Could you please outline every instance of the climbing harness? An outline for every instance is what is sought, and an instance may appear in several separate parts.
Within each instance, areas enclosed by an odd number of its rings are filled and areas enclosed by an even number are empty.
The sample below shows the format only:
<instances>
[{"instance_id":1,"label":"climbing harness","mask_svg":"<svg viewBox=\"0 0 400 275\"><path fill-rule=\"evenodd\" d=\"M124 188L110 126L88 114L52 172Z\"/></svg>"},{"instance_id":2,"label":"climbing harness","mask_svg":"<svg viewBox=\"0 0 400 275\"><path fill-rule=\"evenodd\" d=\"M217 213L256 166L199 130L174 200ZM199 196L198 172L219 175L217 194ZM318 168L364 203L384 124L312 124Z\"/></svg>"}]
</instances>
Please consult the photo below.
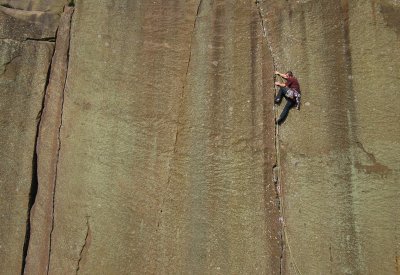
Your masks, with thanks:
<instances>
[{"instance_id":1,"label":"climbing harness","mask_svg":"<svg viewBox=\"0 0 400 275\"><path fill-rule=\"evenodd\" d=\"M291 99L291 100L295 101L296 105L296 109L298 109L299 111L300 105L301 95L296 89L288 88L286 91L285 95L286 97Z\"/></svg>"}]
</instances>

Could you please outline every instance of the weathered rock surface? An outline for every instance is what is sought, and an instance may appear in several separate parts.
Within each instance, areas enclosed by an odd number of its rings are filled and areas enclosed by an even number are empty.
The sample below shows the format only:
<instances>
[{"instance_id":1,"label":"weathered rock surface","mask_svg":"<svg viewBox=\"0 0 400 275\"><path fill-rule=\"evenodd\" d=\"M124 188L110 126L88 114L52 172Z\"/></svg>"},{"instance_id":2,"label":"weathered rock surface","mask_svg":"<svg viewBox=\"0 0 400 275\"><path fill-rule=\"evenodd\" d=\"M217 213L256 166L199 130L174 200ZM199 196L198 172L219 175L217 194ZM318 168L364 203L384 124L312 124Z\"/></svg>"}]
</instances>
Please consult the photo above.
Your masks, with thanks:
<instances>
[{"instance_id":1,"label":"weathered rock surface","mask_svg":"<svg viewBox=\"0 0 400 275\"><path fill-rule=\"evenodd\" d=\"M272 80L267 81L264 74L269 61L264 52L257 6L244 3L185 1L166 3L162 1L105 3L86 1L77 3L72 31L69 70L66 85L54 205L54 229L51 235L50 274L69 274L77 271L88 274L171 273L255 273L268 271L269 275L279 272L279 243L277 239L277 213L274 201L275 193L271 178L273 152L266 149L269 144L273 149L273 133L265 130L273 124L272 110L264 92L266 84L271 88Z\"/></svg>"},{"instance_id":2,"label":"weathered rock surface","mask_svg":"<svg viewBox=\"0 0 400 275\"><path fill-rule=\"evenodd\" d=\"M51 67L40 124L36 148L37 160L37 172L38 190L34 206L31 211L30 220L30 234L29 247L25 269L25 274L46 274L48 269L51 243L51 236L54 225L54 191L56 186L57 174L57 169L60 147L60 130L62 123L64 92L68 66L68 57L70 34L70 25L74 8L66 7L61 17L57 33L55 49L52 61Z\"/></svg>"},{"instance_id":3,"label":"weathered rock surface","mask_svg":"<svg viewBox=\"0 0 400 275\"><path fill-rule=\"evenodd\" d=\"M42 11L60 13L62 12L64 6L68 3L74 2L75 1L67 0L0 0L0 5L11 8L16 9L28 11Z\"/></svg>"},{"instance_id":4,"label":"weathered rock surface","mask_svg":"<svg viewBox=\"0 0 400 275\"><path fill-rule=\"evenodd\" d=\"M47 79L48 69L51 61L54 44L49 42L40 40L44 38L54 37L58 21L58 16L54 14L39 13L36 18L46 18L47 22L44 26L41 20L37 21L32 18L32 13L0 7L0 113L0 184L1 188L0 197L0 260L1 274L18 274L21 270L27 243L24 244L26 236L29 230L28 214L31 201L29 196L31 192L33 196L36 188L36 160L34 155L37 130L37 125L42 107L43 96Z\"/></svg>"},{"instance_id":5,"label":"weathered rock surface","mask_svg":"<svg viewBox=\"0 0 400 275\"><path fill-rule=\"evenodd\" d=\"M2 72L1 76L0 184L4 192L0 193L0 274L29 274L377 274L400 274L400 190L399 97L395 94L400 85L399 4L396 0L322 1L231 1L225 0L133 1L77 0L71 24L72 9L67 8L60 18L65 1L33 1L0 0L0 43ZM302 84L303 102L301 111L292 110L287 121L277 129L273 120L283 107L273 108L273 71L293 70Z\"/></svg>"},{"instance_id":6,"label":"weathered rock surface","mask_svg":"<svg viewBox=\"0 0 400 275\"><path fill-rule=\"evenodd\" d=\"M292 111L288 120L280 129L279 149L281 170L280 180L283 191L285 227L285 274L376 274L400 274L399 258L400 252L400 132L399 128L400 102L397 91L400 84L400 40L399 31L400 6L398 1L288 1L286 7L282 6L283 1L265 1L262 5L265 22L269 34L272 51L277 68L282 71L292 69L301 81L303 93L303 107L301 112Z\"/></svg>"}]
</instances>

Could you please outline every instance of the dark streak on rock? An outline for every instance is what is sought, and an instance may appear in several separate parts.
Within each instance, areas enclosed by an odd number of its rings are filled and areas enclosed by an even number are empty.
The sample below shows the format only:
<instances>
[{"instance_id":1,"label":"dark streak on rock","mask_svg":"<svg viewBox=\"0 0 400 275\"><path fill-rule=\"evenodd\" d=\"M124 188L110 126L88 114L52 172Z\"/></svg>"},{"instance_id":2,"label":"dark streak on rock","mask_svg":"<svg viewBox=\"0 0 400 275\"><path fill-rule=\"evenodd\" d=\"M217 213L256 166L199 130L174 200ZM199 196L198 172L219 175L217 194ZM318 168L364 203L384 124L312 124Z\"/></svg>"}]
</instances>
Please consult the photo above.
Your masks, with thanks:
<instances>
[{"instance_id":1,"label":"dark streak on rock","mask_svg":"<svg viewBox=\"0 0 400 275\"><path fill-rule=\"evenodd\" d=\"M379 5L379 9L383 16L383 18L387 26L393 29L397 34L398 35L400 35L400 7L396 6L397 5L381 2Z\"/></svg>"},{"instance_id":2,"label":"dark streak on rock","mask_svg":"<svg viewBox=\"0 0 400 275\"><path fill-rule=\"evenodd\" d=\"M330 274L333 274L333 270L332 269L333 265L333 261L332 248L331 243L329 246L329 251L330 267Z\"/></svg>"},{"instance_id":3,"label":"dark streak on rock","mask_svg":"<svg viewBox=\"0 0 400 275\"><path fill-rule=\"evenodd\" d=\"M350 0L341 0L339 8L339 11L342 17L342 26L341 33L343 41L343 46L344 64L344 80L345 78L344 87L345 93L343 97L346 101L344 106L347 113L347 117L342 117L343 122L347 121L346 137L340 141L349 151L352 167L356 162L356 157L351 152L351 147L356 145L358 138L358 122L356 108L355 104L354 85L352 78L353 73L352 62L351 40L350 33L351 23L350 19L351 11ZM357 241L356 225L354 212L353 195L353 184L350 167L347 167L347 171L342 173L346 176L346 180L349 184L346 185L346 193L350 197L347 203L348 213L345 217L346 223L348 226L348 235L352 237L346 242L346 257L347 264L351 270L351 273L360 273L358 261L359 261L359 255L356 248L358 240Z\"/></svg>"},{"instance_id":4,"label":"dark streak on rock","mask_svg":"<svg viewBox=\"0 0 400 275\"><path fill-rule=\"evenodd\" d=\"M56 40L56 38L54 37L45 37L41 38L27 38L23 41L21 42L30 41L46 42L55 42Z\"/></svg>"},{"instance_id":5,"label":"dark streak on rock","mask_svg":"<svg viewBox=\"0 0 400 275\"><path fill-rule=\"evenodd\" d=\"M18 9L7 3L3 3L5 4L0 4L0 6L10 9L15 9L20 10L22 9Z\"/></svg>"},{"instance_id":6,"label":"dark streak on rock","mask_svg":"<svg viewBox=\"0 0 400 275\"><path fill-rule=\"evenodd\" d=\"M251 102L250 100L251 108L251 120L252 124L251 131L251 136L253 140L257 140L255 128L257 127L256 122L256 117L255 115L257 98L256 97L256 81L257 52L258 48L257 25L256 17L251 21L250 26L250 47L251 71L250 75L251 79L250 84L250 90L249 92L251 96ZM255 148L252 142L252 152Z\"/></svg>"},{"instance_id":7,"label":"dark streak on rock","mask_svg":"<svg viewBox=\"0 0 400 275\"><path fill-rule=\"evenodd\" d=\"M89 220L90 216L87 216L86 219L86 233L85 237L84 242L81 248L78 261L77 263L76 274L78 274L81 267L80 265L83 258L85 257L90 245L91 241L91 230Z\"/></svg>"},{"instance_id":8,"label":"dark streak on rock","mask_svg":"<svg viewBox=\"0 0 400 275\"><path fill-rule=\"evenodd\" d=\"M32 208L35 202L38 188L37 162L37 153L35 148L34 151L32 161L32 176L29 197L27 214L27 218L25 230L25 236L23 248L22 263L21 271L21 275L24 274L26 262L26 258L28 250L30 237L31 227L30 221L31 213ZM38 137L37 133L35 139L35 145ZM39 122L36 127L39 128ZM38 134L38 129L37 132Z\"/></svg>"},{"instance_id":9,"label":"dark streak on rock","mask_svg":"<svg viewBox=\"0 0 400 275\"><path fill-rule=\"evenodd\" d=\"M376 5L375 0L372 0L371 3L371 7L372 15L371 13L372 20L375 26L377 22L377 18Z\"/></svg>"}]
</instances>

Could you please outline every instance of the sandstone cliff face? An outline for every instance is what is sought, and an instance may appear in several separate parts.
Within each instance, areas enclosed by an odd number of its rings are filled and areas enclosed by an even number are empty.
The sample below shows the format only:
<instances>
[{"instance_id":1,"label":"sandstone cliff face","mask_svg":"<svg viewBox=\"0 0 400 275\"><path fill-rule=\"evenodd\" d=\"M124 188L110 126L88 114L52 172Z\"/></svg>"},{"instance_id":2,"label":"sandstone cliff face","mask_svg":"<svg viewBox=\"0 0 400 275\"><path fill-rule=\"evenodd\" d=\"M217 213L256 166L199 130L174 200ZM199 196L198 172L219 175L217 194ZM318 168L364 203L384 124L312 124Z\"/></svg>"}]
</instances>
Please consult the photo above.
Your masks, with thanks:
<instances>
[{"instance_id":1,"label":"sandstone cliff face","mask_svg":"<svg viewBox=\"0 0 400 275\"><path fill-rule=\"evenodd\" d=\"M68 3L72 3L75 1L73 0L0 0L0 5L8 7L15 9L29 11L40 11L60 13L63 9L64 5Z\"/></svg>"},{"instance_id":2,"label":"sandstone cliff face","mask_svg":"<svg viewBox=\"0 0 400 275\"><path fill-rule=\"evenodd\" d=\"M280 179L283 187L286 252L285 273L296 274L298 270L303 274L317 274L323 271L332 274L399 274L400 207L399 166L400 161L399 98L396 91L400 83L400 69L399 26L400 4L396 1L291 1L284 8L281 1L266 1L262 4L264 23L270 35L270 43L276 66L280 70L291 69L298 74L303 90L303 107L300 113L292 112L290 119L279 130Z\"/></svg>"},{"instance_id":3,"label":"sandstone cliff face","mask_svg":"<svg viewBox=\"0 0 400 275\"><path fill-rule=\"evenodd\" d=\"M1 185L5 191L1 194L0 263L2 273L49 274L168 274L173 273L222 274L400 274L399 135L399 97L394 96L399 83L399 4L395 1L256 1L101 1L87 0L62 10L67 1L11 1L1 1L0 26L3 72L0 77L1 93ZM286 123L276 128L274 122L282 107L273 107L273 71L293 70L302 84L303 102L302 111L292 110Z\"/></svg>"},{"instance_id":4,"label":"sandstone cliff face","mask_svg":"<svg viewBox=\"0 0 400 275\"><path fill-rule=\"evenodd\" d=\"M96 6L94 2L77 2L72 29L70 56L62 116L60 146L54 202L54 215L48 272L58 274L75 272L117 274L138 273L215 272L242 273L269 270L273 273L279 269L279 255L276 226L277 214L274 202L270 202L275 195L270 179L272 153L265 150L268 145L272 147L273 131L265 136L268 122L270 129L273 122L272 109L267 106L263 76L263 45L257 7L241 3L234 4L185 1L167 4L160 2L103 3ZM46 255L33 252L28 261L37 261Z\"/></svg>"},{"instance_id":5,"label":"sandstone cliff face","mask_svg":"<svg viewBox=\"0 0 400 275\"><path fill-rule=\"evenodd\" d=\"M59 17L56 13L37 11L24 11L0 6L0 50L1 54L0 89L1 94L0 107L1 116L0 147L0 180L2 192L0 194L0 256L1 274L18 274L21 270L26 249L28 244L25 240L29 232L29 211L37 188L35 147L38 123L41 113L43 97L54 46L50 39L55 37Z\"/></svg>"}]
</instances>

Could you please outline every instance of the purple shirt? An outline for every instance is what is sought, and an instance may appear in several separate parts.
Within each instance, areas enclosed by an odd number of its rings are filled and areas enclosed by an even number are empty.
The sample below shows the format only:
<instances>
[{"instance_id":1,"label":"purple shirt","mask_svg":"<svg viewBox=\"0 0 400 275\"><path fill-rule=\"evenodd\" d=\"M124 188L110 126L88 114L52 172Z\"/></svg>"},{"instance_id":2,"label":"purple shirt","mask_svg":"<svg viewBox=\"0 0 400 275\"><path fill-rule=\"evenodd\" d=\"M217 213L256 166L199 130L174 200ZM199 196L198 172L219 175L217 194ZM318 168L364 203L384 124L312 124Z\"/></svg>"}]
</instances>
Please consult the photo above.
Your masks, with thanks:
<instances>
[{"instance_id":1,"label":"purple shirt","mask_svg":"<svg viewBox=\"0 0 400 275\"><path fill-rule=\"evenodd\" d=\"M286 80L286 81L285 85L290 88L294 89L300 93L301 93L300 86L298 80L294 77L288 77Z\"/></svg>"}]
</instances>

